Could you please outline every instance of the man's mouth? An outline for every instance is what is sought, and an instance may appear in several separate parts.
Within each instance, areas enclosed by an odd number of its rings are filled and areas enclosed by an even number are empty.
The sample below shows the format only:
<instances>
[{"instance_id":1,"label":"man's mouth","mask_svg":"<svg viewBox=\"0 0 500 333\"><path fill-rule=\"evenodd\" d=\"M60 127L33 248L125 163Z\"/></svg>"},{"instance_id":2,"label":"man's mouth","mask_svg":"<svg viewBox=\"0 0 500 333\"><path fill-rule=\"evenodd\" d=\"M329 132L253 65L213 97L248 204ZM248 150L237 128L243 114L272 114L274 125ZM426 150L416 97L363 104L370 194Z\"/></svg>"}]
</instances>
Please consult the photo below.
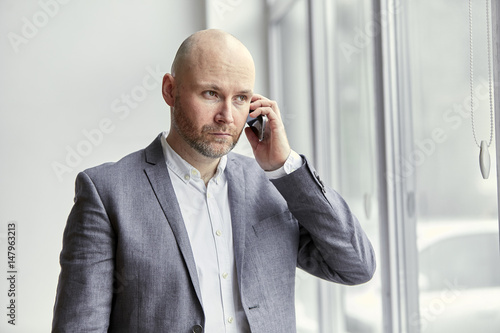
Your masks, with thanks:
<instances>
[{"instance_id":1,"label":"man's mouth","mask_svg":"<svg viewBox=\"0 0 500 333\"><path fill-rule=\"evenodd\" d=\"M227 136L232 137L232 134L231 133L223 132L211 132L213 133L209 133L216 136L220 136L222 137Z\"/></svg>"}]
</instances>

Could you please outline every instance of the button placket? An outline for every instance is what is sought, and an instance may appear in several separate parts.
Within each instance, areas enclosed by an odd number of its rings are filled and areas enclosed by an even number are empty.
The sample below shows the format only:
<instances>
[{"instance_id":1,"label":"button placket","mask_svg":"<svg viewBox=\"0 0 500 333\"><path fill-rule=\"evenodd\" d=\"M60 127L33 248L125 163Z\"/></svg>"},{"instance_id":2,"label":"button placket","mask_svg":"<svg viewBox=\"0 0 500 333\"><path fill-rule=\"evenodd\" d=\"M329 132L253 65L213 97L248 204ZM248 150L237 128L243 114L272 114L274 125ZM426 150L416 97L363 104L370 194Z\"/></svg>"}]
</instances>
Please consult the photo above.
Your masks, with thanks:
<instances>
[{"instance_id":1,"label":"button placket","mask_svg":"<svg viewBox=\"0 0 500 333\"><path fill-rule=\"evenodd\" d=\"M221 291L221 295L223 300L223 312L226 319L226 325L231 324L235 322L234 315L234 309L232 306L232 300L227 296L231 294L228 290L228 288L232 288L232 285L228 283L230 275L229 274L227 246L229 246L225 227L217 198L217 194L220 189L218 183L212 179L208 184L206 190L206 201L213 232L218 262L219 276L221 277L219 280L219 287ZM233 316L228 316L229 314L233 314Z\"/></svg>"}]
</instances>

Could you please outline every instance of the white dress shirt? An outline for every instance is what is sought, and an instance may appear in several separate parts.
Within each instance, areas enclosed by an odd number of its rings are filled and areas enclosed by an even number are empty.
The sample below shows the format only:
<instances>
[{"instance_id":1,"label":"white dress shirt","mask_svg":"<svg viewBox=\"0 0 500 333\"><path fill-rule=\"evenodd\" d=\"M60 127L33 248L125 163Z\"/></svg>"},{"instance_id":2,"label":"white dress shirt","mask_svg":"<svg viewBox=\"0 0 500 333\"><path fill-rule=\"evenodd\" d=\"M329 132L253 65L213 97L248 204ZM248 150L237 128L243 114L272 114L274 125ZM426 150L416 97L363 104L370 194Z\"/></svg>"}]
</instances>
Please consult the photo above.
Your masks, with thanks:
<instances>
[{"instance_id":1,"label":"white dress shirt","mask_svg":"<svg viewBox=\"0 0 500 333\"><path fill-rule=\"evenodd\" d=\"M179 156L168 144L166 140L167 133L163 132L161 141L168 170L181 211L190 242L198 275L205 318L204 333L244 333L251 332L241 302L236 273L234 254L232 226L229 204L227 179L224 172L227 162L226 155L221 158L215 174L206 185L201 177L200 172ZM292 172L302 165L302 159L298 154L292 151L286 163L281 169L268 173L269 178L277 178Z\"/></svg>"}]
</instances>

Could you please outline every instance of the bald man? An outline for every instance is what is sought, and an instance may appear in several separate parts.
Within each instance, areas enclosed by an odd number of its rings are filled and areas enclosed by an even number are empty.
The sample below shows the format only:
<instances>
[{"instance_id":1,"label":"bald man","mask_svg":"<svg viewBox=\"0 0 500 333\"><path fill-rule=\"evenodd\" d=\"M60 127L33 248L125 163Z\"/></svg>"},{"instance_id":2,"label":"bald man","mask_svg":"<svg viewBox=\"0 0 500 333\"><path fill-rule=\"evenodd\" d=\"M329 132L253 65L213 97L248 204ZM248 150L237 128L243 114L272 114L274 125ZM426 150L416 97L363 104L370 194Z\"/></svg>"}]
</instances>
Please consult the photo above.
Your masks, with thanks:
<instances>
[{"instance_id":1,"label":"bald man","mask_svg":"<svg viewBox=\"0 0 500 333\"><path fill-rule=\"evenodd\" d=\"M296 332L294 301L295 271L297 267L323 279L349 285L363 283L372 277L375 267L373 248L356 219L342 198L322 182L309 162L290 148L277 103L253 92L255 73L252 57L243 44L231 35L218 30L206 30L195 33L182 43L173 62L171 72L163 77L162 94L171 111L170 131L159 134L149 146L120 160L83 171L77 176L75 202L65 229L60 259L61 269L54 311L52 332L223 333L287 333ZM255 159L231 153L243 130L250 110L250 117L267 116L268 125L262 142L248 126L244 132L252 147Z\"/></svg>"}]
</instances>

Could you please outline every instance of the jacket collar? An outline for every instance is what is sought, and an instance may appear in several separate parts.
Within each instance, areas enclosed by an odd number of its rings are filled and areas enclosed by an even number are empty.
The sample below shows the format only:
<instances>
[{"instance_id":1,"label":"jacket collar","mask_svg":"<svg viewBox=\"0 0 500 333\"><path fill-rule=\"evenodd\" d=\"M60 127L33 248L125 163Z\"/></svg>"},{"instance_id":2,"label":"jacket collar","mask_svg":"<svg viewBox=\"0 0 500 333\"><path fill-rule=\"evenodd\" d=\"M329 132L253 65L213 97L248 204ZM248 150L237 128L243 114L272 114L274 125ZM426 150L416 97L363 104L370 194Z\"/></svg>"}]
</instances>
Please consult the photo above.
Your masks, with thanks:
<instances>
[{"instance_id":1,"label":"jacket collar","mask_svg":"<svg viewBox=\"0 0 500 333\"><path fill-rule=\"evenodd\" d=\"M249 216L246 212L247 205L246 194L246 186L247 182L245 173L243 171L243 167L239 161L235 159L233 153L229 153L228 156L228 163L225 171L228 184L228 194L230 207L233 235L233 241L235 261L238 278L238 283L241 288L242 284L242 265L244 257L245 243L245 234L247 222L246 217Z\"/></svg>"},{"instance_id":2,"label":"jacket collar","mask_svg":"<svg viewBox=\"0 0 500 333\"><path fill-rule=\"evenodd\" d=\"M149 164L144 170L151 186L170 226L174 235L185 262L195 290L201 305L202 303L201 292L195 263L187 231L185 227L181 212L170 178L163 154L161 143L162 133L145 149L145 161Z\"/></svg>"}]
</instances>

